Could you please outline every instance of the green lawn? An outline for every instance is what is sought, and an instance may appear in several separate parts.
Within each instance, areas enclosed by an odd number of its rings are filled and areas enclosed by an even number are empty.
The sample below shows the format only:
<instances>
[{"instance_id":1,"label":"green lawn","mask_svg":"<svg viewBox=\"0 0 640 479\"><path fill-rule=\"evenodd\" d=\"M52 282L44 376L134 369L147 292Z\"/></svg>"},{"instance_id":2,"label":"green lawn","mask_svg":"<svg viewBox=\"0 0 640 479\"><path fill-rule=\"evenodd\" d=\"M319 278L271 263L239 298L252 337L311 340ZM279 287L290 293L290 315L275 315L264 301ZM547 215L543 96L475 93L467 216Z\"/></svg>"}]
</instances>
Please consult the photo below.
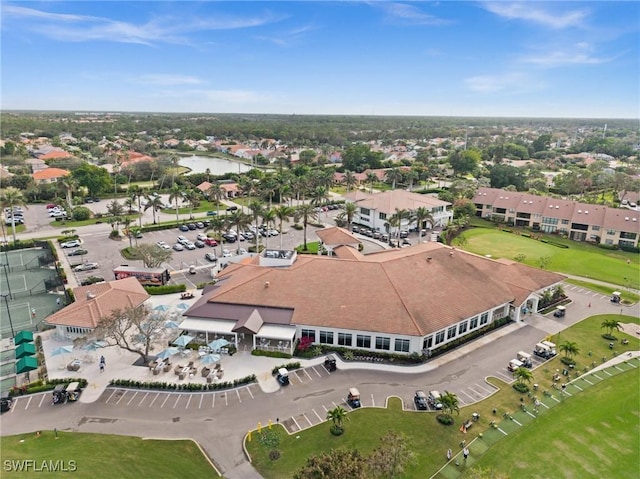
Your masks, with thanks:
<instances>
[{"instance_id":1,"label":"green lawn","mask_svg":"<svg viewBox=\"0 0 640 479\"><path fill-rule=\"evenodd\" d=\"M53 431L43 431L39 438L35 433L1 438L3 468L11 460L31 459L40 463L44 461L64 461L64 466L69 467L69 461L75 461L76 472L43 473L48 477L67 477L72 476L96 479L128 478L135 479L148 477L173 479L179 477L191 477L195 478L220 477L210 465L194 442L186 440L180 441L145 440L135 437L93 434L59 432L57 441ZM42 477L43 472L35 472L9 473L4 470L7 477L35 478Z\"/></svg>"},{"instance_id":2,"label":"green lawn","mask_svg":"<svg viewBox=\"0 0 640 479\"><path fill-rule=\"evenodd\" d=\"M636 371L631 371L600 382L581 394L571 397L541 416L526 427L521 428L494 445L473 465L474 469L482 468L505 474L514 479L539 478L597 478L636 479L640 470L638 452L640 448L640 436L638 429L640 378Z\"/></svg>"},{"instance_id":3,"label":"green lawn","mask_svg":"<svg viewBox=\"0 0 640 479\"><path fill-rule=\"evenodd\" d=\"M623 302L636 303L640 300L640 296L634 293L628 292L627 290L616 288L610 287L603 285L590 282L573 279L570 278L565 281L568 283L607 295L611 295L615 290L622 293L621 297Z\"/></svg>"},{"instance_id":4,"label":"green lawn","mask_svg":"<svg viewBox=\"0 0 640 479\"><path fill-rule=\"evenodd\" d=\"M516 234L504 232L497 229L479 227L465 231L461 236L463 240L457 239L454 244L473 253L484 255L490 255L494 258L503 258L514 259L521 254L525 256L524 263L532 266L539 267L540 258L547 256L550 260L547 269L558 272L591 278L636 289L640 288L640 255L632 253L602 249L588 244L567 240L554 236L542 236L555 242L567 245L566 249Z\"/></svg>"},{"instance_id":5,"label":"green lawn","mask_svg":"<svg viewBox=\"0 0 640 479\"><path fill-rule=\"evenodd\" d=\"M489 382L501 389L490 397L476 404L461 408L453 426L442 426L437 421L434 413L401 412L400 399L391 399L389 409L375 408L364 408L348 414L344 436L335 437L330 434L328 422L289 436L280 426L274 426L271 431L276 435L279 441L277 448L282 456L276 461L270 461L268 454L272 447L263 445L260 440L260 435L254 432L247 446L255 467L265 479L291 477L309 455L339 447L357 448L366 455L376 447L380 437L389 429L404 433L409 439L409 445L416 455L417 462L409 468L403 478L420 478L433 476L445 463L447 449L459 450L459 443L463 438L469 443L480 433L486 433L492 420L501 420L504 412L514 413L519 410L522 398L530 406L531 399L518 393L509 385L492 377ZM602 338L600 326L603 320L612 317L621 322L639 324L639 318L617 315L598 315L586 319L550 339L559 344L564 341L575 341L581 353L576 357L576 372L592 368L593 361L600 365L602 358L609 358L613 354L609 347L609 341ZM533 371L533 383L539 384L539 391L552 391L552 377L555 372L564 368L559 356ZM626 345L616 342L615 354L640 349L640 337L624 335L630 342ZM464 437L459 431L460 425L471 417L475 411L481 416ZM502 460L505 464L514 465L519 463L522 450L531 447L521 443L519 453L507 456L502 454ZM615 332L617 338L623 338L623 333ZM495 447L499 449L503 442L499 442ZM406 408L413 409L412 404L407 404ZM543 474L538 477L553 477ZM599 477L615 477L603 475Z\"/></svg>"}]
</instances>

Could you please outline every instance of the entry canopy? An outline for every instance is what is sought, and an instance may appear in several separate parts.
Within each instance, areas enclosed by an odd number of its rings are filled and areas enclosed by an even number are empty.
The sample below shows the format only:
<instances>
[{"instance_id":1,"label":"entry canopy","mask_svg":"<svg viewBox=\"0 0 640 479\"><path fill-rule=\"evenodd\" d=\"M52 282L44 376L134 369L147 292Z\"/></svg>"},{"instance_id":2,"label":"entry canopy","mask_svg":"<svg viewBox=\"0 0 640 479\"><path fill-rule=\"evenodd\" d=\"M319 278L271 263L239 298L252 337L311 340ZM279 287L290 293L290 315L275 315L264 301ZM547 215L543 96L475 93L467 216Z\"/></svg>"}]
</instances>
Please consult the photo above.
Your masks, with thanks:
<instances>
[{"instance_id":1,"label":"entry canopy","mask_svg":"<svg viewBox=\"0 0 640 479\"><path fill-rule=\"evenodd\" d=\"M17 361L16 366L16 373L19 374L34 370L38 368L38 362L36 358L31 356L27 356Z\"/></svg>"},{"instance_id":2,"label":"entry canopy","mask_svg":"<svg viewBox=\"0 0 640 479\"><path fill-rule=\"evenodd\" d=\"M15 345L19 345L26 342L33 342L33 333L29 331L25 330L18 332L14 338L14 341Z\"/></svg>"},{"instance_id":3,"label":"entry canopy","mask_svg":"<svg viewBox=\"0 0 640 479\"><path fill-rule=\"evenodd\" d=\"M20 359L27 356L32 356L36 354L36 349L33 343L26 342L26 343L21 344L16 348L15 353L16 359Z\"/></svg>"}]
</instances>

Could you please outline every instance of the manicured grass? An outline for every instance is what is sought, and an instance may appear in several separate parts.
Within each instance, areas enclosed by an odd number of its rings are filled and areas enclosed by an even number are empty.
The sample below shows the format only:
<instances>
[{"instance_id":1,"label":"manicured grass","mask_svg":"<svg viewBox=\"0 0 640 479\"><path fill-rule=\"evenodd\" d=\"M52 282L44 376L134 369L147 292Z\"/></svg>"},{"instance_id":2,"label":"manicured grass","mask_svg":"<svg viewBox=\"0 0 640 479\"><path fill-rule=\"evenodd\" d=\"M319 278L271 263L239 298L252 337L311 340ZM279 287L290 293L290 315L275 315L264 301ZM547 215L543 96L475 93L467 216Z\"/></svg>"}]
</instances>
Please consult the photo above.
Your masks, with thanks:
<instances>
[{"instance_id":1,"label":"manicured grass","mask_svg":"<svg viewBox=\"0 0 640 479\"><path fill-rule=\"evenodd\" d=\"M304 244L299 245L301 246L296 247L296 251L300 253L307 254L317 254L320 243L316 241L317 242L307 242L307 248L308 249L304 250Z\"/></svg>"},{"instance_id":2,"label":"manicured grass","mask_svg":"<svg viewBox=\"0 0 640 479\"><path fill-rule=\"evenodd\" d=\"M134 437L96 434L72 433L58 431L59 438L55 439L54 431L43 431L38 438L35 433L1 438L3 466L6 466L6 461L31 459L39 463L43 461L63 461L64 466L69 467L69 461L75 461L76 472L44 473L47 477L90 477L94 479L130 478L135 479L147 477L160 478L192 477L197 478L220 477L203 456L196 444L188 440L178 441L144 440ZM26 478L42 477L43 473L31 471L17 474L7 473L8 476Z\"/></svg>"},{"instance_id":3,"label":"manicured grass","mask_svg":"<svg viewBox=\"0 0 640 479\"><path fill-rule=\"evenodd\" d=\"M483 468L506 474L513 478L602 478L637 479L640 466L637 452L640 448L640 435L638 429L640 378L636 371L630 371L600 382L581 394L565 399L563 403L542 415L526 427L519 429L490 448L474 465L474 469Z\"/></svg>"},{"instance_id":4,"label":"manicured grass","mask_svg":"<svg viewBox=\"0 0 640 479\"><path fill-rule=\"evenodd\" d=\"M344 425L346 434L338 437L332 436L327 422L290 436L279 425L272 428L281 443L276 447L281 453L281 458L272 462L268 456L271 447L261 444L256 432L252 433L252 441L246 443L254 465L265 479L292 477L308 456L339 447L356 448L365 455L377 446L380 437L390 429L404 433L409 439L409 445L416 456L416 463L408 468L403 478L420 478L432 476L446 463L446 449L459 450L459 442L464 438L469 444L478 434L489 430L491 420L501 421L503 412L513 413L521 407L521 397L530 408L531 398L516 392L510 385L491 377L490 383L501 389L490 397L474 405L461 408L459 415L454 415L455 423L451 426L443 426L437 422L435 413L402 411L399 398L391 400L389 409L365 408L349 413ZM598 315L586 319L549 339L559 344L564 341L575 341L581 353L575 358L577 364L573 374L586 368L591 369L593 361L600 365L602 358L610 358L613 354L609 347L609 341L600 336L606 331L600 329L600 325L605 319L614 318L622 323L640 324L637 317L615 315ZM539 385L539 391L552 391L552 375L565 368L558 356L532 372L533 382ZM617 339L624 337L630 341L626 346L617 341L614 354L640 349L640 338L616 332ZM520 449L512 455L502 455L502 461L507 465L518 464L522 455L530 446L520 443ZM470 418L475 411L481 416L464 437L459 431L461 424ZM605 442L609 430L598 427L604 436L599 439ZM413 410L413 404L405 404L406 409ZM546 440L550 443L555 437L547 435ZM493 447L500 449L502 442ZM544 474L537 477L554 477ZM604 475L599 477L616 477Z\"/></svg>"},{"instance_id":5,"label":"manicured grass","mask_svg":"<svg viewBox=\"0 0 640 479\"><path fill-rule=\"evenodd\" d=\"M632 293L620 288L614 288L599 284L569 278L565 281L570 284L571 284L604 294L609 296L615 291L622 292L621 298L623 302L630 303L636 303L640 300L640 296L634 293Z\"/></svg>"},{"instance_id":6,"label":"manicured grass","mask_svg":"<svg viewBox=\"0 0 640 479\"><path fill-rule=\"evenodd\" d=\"M15 227L15 231L16 233L20 233L25 231L26 227L24 224L16 224ZM5 231L7 237L8 237L13 234L13 229L11 225L11 224L7 225L6 224Z\"/></svg>"},{"instance_id":7,"label":"manicured grass","mask_svg":"<svg viewBox=\"0 0 640 479\"><path fill-rule=\"evenodd\" d=\"M477 254L485 255L489 254L494 258L503 258L514 259L521 254L525 255L524 263L532 266L539 267L540 258L547 257L551 260L546 268L553 271L595 279L623 286L629 286L635 289L640 288L640 255L633 253L603 249L584 243L567 240L551 235L543 235L543 237L557 243L567 245L569 248L561 248L553 245L512 233L508 233L497 229L477 227L466 231L461 235L464 239L461 244L459 239L455 243L464 249Z\"/></svg>"},{"instance_id":8,"label":"manicured grass","mask_svg":"<svg viewBox=\"0 0 640 479\"><path fill-rule=\"evenodd\" d=\"M217 205L215 202L212 202L205 200L200 201L200 206L191 210L187 207L180 207L178 210L179 214L200 213L210 211L216 211ZM226 206L220 205L219 209L224 212ZM171 210L175 215L175 207ZM166 213L170 210L165 210Z\"/></svg>"},{"instance_id":9,"label":"manicured grass","mask_svg":"<svg viewBox=\"0 0 640 479\"><path fill-rule=\"evenodd\" d=\"M109 216L105 216L100 218L91 218L86 220L78 221L69 220L57 221L53 221L49 223L52 227L69 229L84 226L98 224L104 224L110 227L108 223ZM139 213L132 213L130 214L122 215L122 218L127 217L132 220L132 224L138 222Z\"/></svg>"}]
</instances>

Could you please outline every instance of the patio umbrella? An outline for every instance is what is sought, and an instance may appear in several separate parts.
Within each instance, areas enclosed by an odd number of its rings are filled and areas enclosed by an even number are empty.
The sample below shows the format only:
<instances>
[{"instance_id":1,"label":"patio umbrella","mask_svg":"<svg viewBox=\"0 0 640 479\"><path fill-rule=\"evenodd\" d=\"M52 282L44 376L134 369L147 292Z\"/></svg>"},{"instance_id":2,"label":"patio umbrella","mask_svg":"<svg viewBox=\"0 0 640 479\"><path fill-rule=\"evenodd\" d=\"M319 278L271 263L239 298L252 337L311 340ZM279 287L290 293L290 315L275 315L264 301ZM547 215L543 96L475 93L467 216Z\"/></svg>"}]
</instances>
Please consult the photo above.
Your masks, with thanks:
<instances>
[{"instance_id":1,"label":"patio umbrella","mask_svg":"<svg viewBox=\"0 0 640 479\"><path fill-rule=\"evenodd\" d=\"M160 311L165 312L169 310L170 309L169 306L162 304L157 306L156 306L152 309L155 311Z\"/></svg>"},{"instance_id":2,"label":"patio umbrella","mask_svg":"<svg viewBox=\"0 0 640 479\"><path fill-rule=\"evenodd\" d=\"M194 339L194 338L188 335L182 335L177 338L172 344L176 345L177 346L184 347L190 342Z\"/></svg>"},{"instance_id":3,"label":"patio umbrella","mask_svg":"<svg viewBox=\"0 0 640 479\"><path fill-rule=\"evenodd\" d=\"M213 364L219 362L221 358L219 354L209 354L202 356L201 359L202 364Z\"/></svg>"},{"instance_id":4,"label":"patio umbrella","mask_svg":"<svg viewBox=\"0 0 640 479\"><path fill-rule=\"evenodd\" d=\"M224 338L220 338L213 341L208 344L208 347L215 351L219 350L221 348L226 346L231 343Z\"/></svg>"},{"instance_id":5,"label":"patio umbrella","mask_svg":"<svg viewBox=\"0 0 640 479\"><path fill-rule=\"evenodd\" d=\"M19 374L34 370L38 368L38 362L36 358L31 356L27 356L17 361L16 366L16 373Z\"/></svg>"},{"instance_id":6,"label":"patio umbrella","mask_svg":"<svg viewBox=\"0 0 640 479\"><path fill-rule=\"evenodd\" d=\"M157 359L161 359L163 360L168 358L178 353L179 349L174 347L170 347L162 351L157 355Z\"/></svg>"},{"instance_id":7,"label":"patio umbrella","mask_svg":"<svg viewBox=\"0 0 640 479\"><path fill-rule=\"evenodd\" d=\"M186 310L190 308L190 305L185 303L180 303L176 305L176 308L180 310Z\"/></svg>"},{"instance_id":8,"label":"patio umbrella","mask_svg":"<svg viewBox=\"0 0 640 479\"><path fill-rule=\"evenodd\" d=\"M62 346L55 349L51 352L51 355L54 356L71 353L74 349L72 345L67 345L69 346Z\"/></svg>"},{"instance_id":9,"label":"patio umbrella","mask_svg":"<svg viewBox=\"0 0 640 479\"><path fill-rule=\"evenodd\" d=\"M180 324L179 322L173 321L170 320L165 323L165 326L166 328L175 329L179 328Z\"/></svg>"}]
</instances>

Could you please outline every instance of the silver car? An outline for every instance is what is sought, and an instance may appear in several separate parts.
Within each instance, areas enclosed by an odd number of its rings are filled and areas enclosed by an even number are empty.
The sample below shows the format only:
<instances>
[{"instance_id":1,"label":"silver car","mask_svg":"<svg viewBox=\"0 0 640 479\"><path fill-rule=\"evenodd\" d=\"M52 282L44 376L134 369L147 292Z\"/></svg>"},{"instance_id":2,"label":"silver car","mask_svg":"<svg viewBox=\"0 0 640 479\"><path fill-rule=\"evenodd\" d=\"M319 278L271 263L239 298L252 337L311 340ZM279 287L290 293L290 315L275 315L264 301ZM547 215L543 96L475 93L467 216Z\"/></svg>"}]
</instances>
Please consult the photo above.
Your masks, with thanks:
<instances>
[{"instance_id":1,"label":"silver car","mask_svg":"<svg viewBox=\"0 0 640 479\"><path fill-rule=\"evenodd\" d=\"M74 271L78 272L92 270L98 269L99 266L98 263L85 263L80 265L79 265L74 268Z\"/></svg>"}]
</instances>

